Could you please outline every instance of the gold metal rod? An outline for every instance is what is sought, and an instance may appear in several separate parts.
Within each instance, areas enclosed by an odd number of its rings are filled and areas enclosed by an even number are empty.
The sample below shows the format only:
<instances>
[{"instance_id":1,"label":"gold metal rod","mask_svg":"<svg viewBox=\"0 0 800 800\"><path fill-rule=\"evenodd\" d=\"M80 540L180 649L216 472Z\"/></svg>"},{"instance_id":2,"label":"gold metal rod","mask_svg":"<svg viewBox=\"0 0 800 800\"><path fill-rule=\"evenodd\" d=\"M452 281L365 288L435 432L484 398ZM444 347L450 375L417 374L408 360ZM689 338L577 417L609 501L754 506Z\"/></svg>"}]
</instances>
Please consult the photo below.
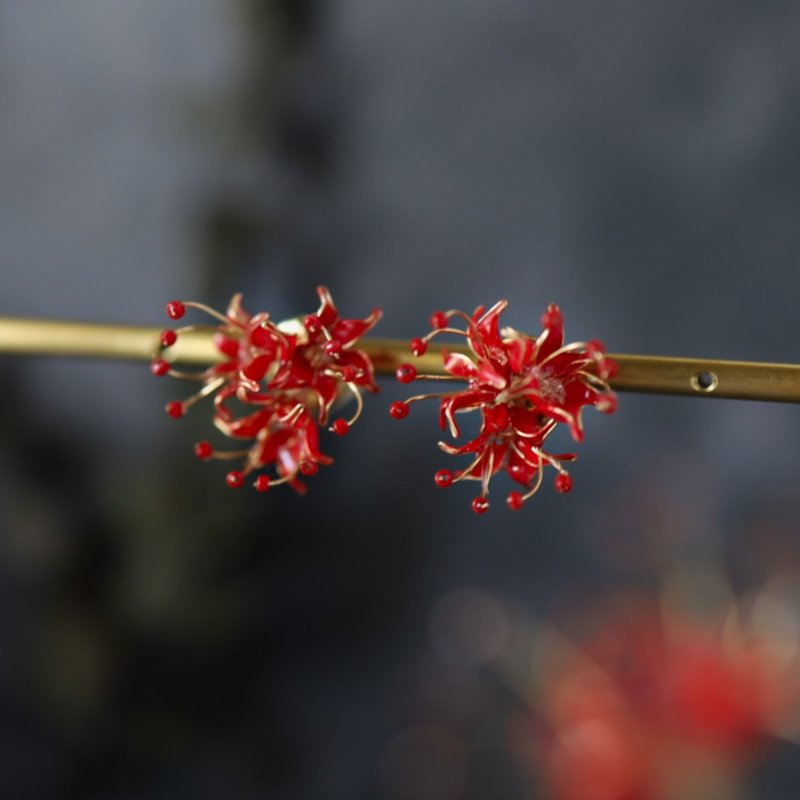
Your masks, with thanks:
<instances>
[{"instance_id":1,"label":"gold metal rod","mask_svg":"<svg viewBox=\"0 0 800 800\"><path fill-rule=\"evenodd\" d=\"M719 398L788 402L800 402L800 365L636 355L611 353L607 356L617 364L618 372L608 383L617 391ZM376 340L365 340L360 346L371 356L378 372L392 372L402 363L412 363L420 372L443 374L441 348L431 345L424 356L415 359L410 353L406 341ZM446 348L453 352L467 352L463 345Z\"/></svg>"},{"instance_id":2,"label":"gold metal rod","mask_svg":"<svg viewBox=\"0 0 800 800\"><path fill-rule=\"evenodd\" d=\"M800 365L619 354L608 354L618 364L618 374L609 382L616 391L787 402L800 402ZM67 357L81 357L141 361L148 361L158 351L160 327L0 318L0 355ZM422 373L443 374L441 351L466 352L462 344L444 348L431 344L425 356L413 357L405 340L365 339L359 345L372 359L378 374L392 374L401 363L412 363ZM202 365L220 361L220 356L208 331L183 332L176 344L164 351L163 357L175 364Z\"/></svg>"},{"instance_id":3,"label":"gold metal rod","mask_svg":"<svg viewBox=\"0 0 800 800\"><path fill-rule=\"evenodd\" d=\"M0 318L0 355L75 357L146 361L151 359L158 350L161 328L139 326L7 318ZM189 364L208 364L220 359L209 332L187 332L181 336L177 343L165 353L165 358L176 363Z\"/></svg>"},{"instance_id":4,"label":"gold metal rod","mask_svg":"<svg viewBox=\"0 0 800 800\"><path fill-rule=\"evenodd\" d=\"M634 392L783 402L800 403L800 365L672 357L608 354L619 366L618 373L610 382L614 390Z\"/></svg>"}]
</instances>

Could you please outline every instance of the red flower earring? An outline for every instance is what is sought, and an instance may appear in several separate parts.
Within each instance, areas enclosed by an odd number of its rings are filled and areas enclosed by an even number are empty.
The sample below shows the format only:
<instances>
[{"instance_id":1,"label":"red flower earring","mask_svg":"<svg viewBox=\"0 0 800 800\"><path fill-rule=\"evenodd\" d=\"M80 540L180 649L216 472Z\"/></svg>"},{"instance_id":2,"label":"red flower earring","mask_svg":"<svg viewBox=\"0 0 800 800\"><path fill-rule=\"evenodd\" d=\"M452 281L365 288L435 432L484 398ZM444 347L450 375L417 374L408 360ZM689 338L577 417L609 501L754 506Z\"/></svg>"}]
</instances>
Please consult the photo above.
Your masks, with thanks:
<instances>
[{"instance_id":1,"label":"red flower earring","mask_svg":"<svg viewBox=\"0 0 800 800\"><path fill-rule=\"evenodd\" d=\"M390 405L390 414L398 420L407 417L411 404L429 398L439 398L439 423L442 430L449 426L453 439L461 437L455 414L477 410L480 414L480 429L476 437L459 446L440 441L439 446L448 455L468 455L473 459L467 467L455 472L443 468L434 475L436 484L443 488L463 480L480 480L482 493L471 501L474 513L483 514L489 509L488 495L490 479L503 469L524 491L512 491L507 497L507 506L516 511L540 488L545 466L552 466L557 472L554 483L557 492L570 492L573 482L563 464L576 458L572 453L554 455L542 449L545 441L561 422L567 425L576 441L583 440L582 407L590 405L607 414L617 409L616 396L607 383L616 367L605 355L601 342L564 344L563 316L553 303L542 316L543 333L536 339L510 328L499 329L499 318L508 301L500 301L487 312L480 306L471 317L461 311L435 312L431 318L431 333L411 341L410 348L415 357L426 354L430 340L442 334L455 334L466 338L468 352L442 352L445 375L419 374L412 364L402 364L395 375L402 384L419 380L465 381L467 387L449 392L417 395ZM453 320L459 321L465 328L453 327Z\"/></svg>"},{"instance_id":2,"label":"red flower earring","mask_svg":"<svg viewBox=\"0 0 800 800\"><path fill-rule=\"evenodd\" d=\"M250 474L258 472L253 484L260 492L285 482L300 493L307 489L298 476L311 476L333 460L319 450L319 428L328 425L333 404L346 391L356 399L356 410L350 419L339 418L330 423L329 430L344 436L362 413L362 390L377 391L372 361L357 345L359 338L374 327L382 316L378 308L362 321L340 317L328 289L319 286L320 306L316 313L284 323L274 323L265 311L252 315L243 309L241 294L233 297L225 316L201 303L173 301L165 307L172 320L183 319L188 307L202 311L219 322L213 326L189 326L161 332L159 353L151 362L151 373L201 382L201 389L186 400L167 403L166 410L171 417L180 419L189 408L205 397L214 396L214 424L225 437L248 442L246 449L217 451L207 440L195 444L195 453L199 459L242 460L241 468L227 472L227 485L238 489ZM220 360L198 374L174 370L163 357L163 349L171 347L183 333L200 329L212 331Z\"/></svg>"},{"instance_id":3,"label":"red flower earring","mask_svg":"<svg viewBox=\"0 0 800 800\"><path fill-rule=\"evenodd\" d=\"M320 307L316 313L276 325L266 312L250 314L242 306L241 295L234 296L225 315L199 303L174 301L167 305L167 315L181 320L189 307L215 318L217 325L189 326L161 332L159 352L150 364L152 373L200 382L201 388L186 400L167 403L166 412L177 419L202 398L213 396L215 427L228 438L247 442L245 449L217 451L207 440L194 445L199 459L241 460L241 467L227 473L227 485L238 489L250 474L257 473L253 484L260 492L285 482L301 493L306 489L299 476L311 476L333 460L320 451L320 426L344 436L362 412L362 390L377 391L371 352L383 371L392 360L393 343L359 340L376 325L382 314L377 309L363 320L341 318L326 287L319 287ZM551 304L541 319L544 330L537 339L510 328L501 329L499 319L508 302L500 301L487 312L480 306L471 317L461 311L435 312L431 318L431 332L410 341L412 354L424 357L433 338L447 333L464 337L467 347L442 349L443 364L439 374L418 374L415 367L405 362L395 370L401 384L422 380L457 381L467 385L449 392L417 395L391 404L389 413L398 420L407 416L412 403L431 398L439 398L441 429L448 427L454 439L461 437L456 414L477 410L481 419L478 434L463 444L440 442L439 447L448 454L470 456L473 460L462 470L440 469L434 480L442 488L464 480L480 480L483 490L472 502L472 509L480 515L489 509L489 481L502 469L524 489L510 492L506 502L516 511L540 488L546 465L556 469L555 490L569 493L573 482L564 465L576 455L546 453L544 443L561 422L568 426L576 442L583 439L581 412L589 404L608 414L616 409L616 396L607 382L615 368L599 342L564 344L563 320L557 307ZM197 373L174 370L163 355L185 333L199 330L212 334L219 361ZM349 391L357 405L353 417L329 420L334 403Z\"/></svg>"}]
</instances>

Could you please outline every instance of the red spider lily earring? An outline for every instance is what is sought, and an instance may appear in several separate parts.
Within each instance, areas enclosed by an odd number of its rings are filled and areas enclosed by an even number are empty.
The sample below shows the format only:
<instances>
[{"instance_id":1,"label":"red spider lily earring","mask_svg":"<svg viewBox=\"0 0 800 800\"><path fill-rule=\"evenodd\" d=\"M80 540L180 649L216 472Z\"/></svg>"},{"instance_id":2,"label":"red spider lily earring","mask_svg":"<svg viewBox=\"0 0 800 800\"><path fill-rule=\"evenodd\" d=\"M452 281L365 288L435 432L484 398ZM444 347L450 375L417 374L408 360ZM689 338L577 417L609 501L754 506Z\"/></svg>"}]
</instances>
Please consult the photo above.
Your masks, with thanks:
<instances>
[{"instance_id":1,"label":"red spider lily earring","mask_svg":"<svg viewBox=\"0 0 800 800\"><path fill-rule=\"evenodd\" d=\"M373 328L382 316L377 308L365 320L342 319L327 288L319 286L320 307L316 313L284 323L274 323L266 312L251 314L243 309L241 295L235 295L224 315L200 303L173 301L166 306L168 316L175 321L183 318L188 308L200 310L218 321L217 325L189 326L161 332L159 352L151 362L151 373L199 382L203 386L187 400L168 402L166 412L176 420L202 398L214 395L214 424L224 436L249 443L244 449L218 451L206 440L194 445L198 459L242 460L242 468L227 472L226 481L231 488L241 487L248 475L258 472L253 484L259 492L284 483L303 493L306 488L299 476L314 476L321 465L329 465L333 460L319 450L320 428L328 425L332 407L343 392L349 391L356 400L356 410L350 419L336 418L328 429L339 435L346 435L362 411L362 390L377 391L371 358L355 346L361 336ZM210 331L222 360L197 373L174 370L162 356L163 349L172 347L183 334L200 330Z\"/></svg>"},{"instance_id":2,"label":"red spider lily earring","mask_svg":"<svg viewBox=\"0 0 800 800\"><path fill-rule=\"evenodd\" d=\"M410 346L414 356L424 356L432 339L445 333L465 337L469 352L442 352L444 375L419 374L412 364L402 364L397 370L396 377L403 384L419 380L449 380L466 382L466 387L454 391L414 396L390 405L390 414L398 420L407 417L412 403L431 398L439 399L439 424L443 430L448 425L454 440L461 434L454 415L461 412L479 411L481 424L477 436L459 446L440 441L439 446L448 455L470 455L473 461L456 473L443 468L434 475L436 484L443 488L464 480L480 480L482 492L472 500L472 510L479 515L489 510L488 492L491 478L502 470L525 489L508 494L507 505L517 511L540 487L546 465L556 469L555 490L565 493L572 489L572 480L563 463L574 460L575 454L550 454L543 449L545 441L561 422L568 426L575 441L583 441L582 407L590 405L607 414L616 410L617 398L607 382L615 370L614 362L606 357L601 342L564 344L563 318L557 306L552 303L542 317L543 333L536 339L510 328L499 329L499 318L508 301L500 301L487 312L480 306L471 317L461 311L435 312L431 318L431 332L423 338L412 339ZM452 326L453 319L463 323L464 329Z\"/></svg>"}]
</instances>

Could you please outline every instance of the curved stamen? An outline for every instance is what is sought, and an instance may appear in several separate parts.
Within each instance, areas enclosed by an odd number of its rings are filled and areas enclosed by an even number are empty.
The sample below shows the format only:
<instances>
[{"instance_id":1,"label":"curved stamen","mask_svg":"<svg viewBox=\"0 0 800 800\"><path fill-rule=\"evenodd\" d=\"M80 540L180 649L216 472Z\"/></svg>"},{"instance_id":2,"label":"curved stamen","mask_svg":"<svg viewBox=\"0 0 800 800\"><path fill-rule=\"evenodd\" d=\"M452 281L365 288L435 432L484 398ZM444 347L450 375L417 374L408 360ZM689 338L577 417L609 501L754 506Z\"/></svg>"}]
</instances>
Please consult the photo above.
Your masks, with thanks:
<instances>
[{"instance_id":1,"label":"curved stamen","mask_svg":"<svg viewBox=\"0 0 800 800\"><path fill-rule=\"evenodd\" d=\"M355 384L351 382L347 382L346 385L353 395L356 400L357 406L355 412L349 420L347 420L347 425L352 426L360 417L363 411L363 398L360 391Z\"/></svg>"},{"instance_id":2,"label":"curved stamen","mask_svg":"<svg viewBox=\"0 0 800 800\"><path fill-rule=\"evenodd\" d=\"M202 303L194 301L187 301L183 304L188 308L192 308L201 311L218 320L226 325L242 329L246 328L243 324L229 317Z\"/></svg>"},{"instance_id":3,"label":"curved stamen","mask_svg":"<svg viewBox=\"0 0 800 800\"><path fill-rule=\"evenodd\" d=\"M540 462L537 471L537 477L535 482L531 488L526 493L522 495L521 501L525 502L538 492L543 481L544 471L544 466L542 462Z\"/></svg>"}]
</instances>

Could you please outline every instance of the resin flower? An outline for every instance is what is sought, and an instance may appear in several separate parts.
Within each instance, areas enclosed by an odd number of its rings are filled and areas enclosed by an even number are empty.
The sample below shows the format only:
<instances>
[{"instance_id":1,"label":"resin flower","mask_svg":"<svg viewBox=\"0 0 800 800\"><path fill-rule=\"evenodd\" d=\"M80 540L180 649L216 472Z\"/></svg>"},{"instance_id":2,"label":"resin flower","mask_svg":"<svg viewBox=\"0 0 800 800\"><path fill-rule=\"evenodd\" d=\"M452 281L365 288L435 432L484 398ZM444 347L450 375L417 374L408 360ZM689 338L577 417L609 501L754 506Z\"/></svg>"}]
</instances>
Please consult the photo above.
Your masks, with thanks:
<instances>
[{"instance_id":1,"label":"resin flower","mask_svg":"<svg viewBox=\"0 0 800 800\"><path fill-rule=\"evenodd\" d=\"M282 361L270 383L272 388L284 391L311 389L315 393L320 425L326 424L331 408L339 395L342 384L347 385L360 405L361 401L360 388L377 392L372 362L366 354L355 346L360 338L374 327L381 318L381 311L377 308L364 320L344 319L339 315L329 291L324 287L318 287L320 307L316 314L307 315L303 320L304 336L293 340L291 351Z\"/></svg>"},{"instance_id":2,"label":"resin flower","mask_svg":"<svg viewBox=\"0 0 800 800\"><path fill-rule=\"evenodd\" d=\"M505 471L524 491L513 491L506 497L509 507L517 511L540 487L546 465L556 469L555 488L560 492L570 492L573 483L563 464L576 458L574 454L550 454L543 449L544 442L560 423L567 425L576 441L583 440L582 407L590 405L607 414L616 410L616 397L606 381L615 369L599 342L564 344L563 320L557 305L551 304L542 317L543 332L537 339L510 328L500 328L499 319L508 301L500 301L487 311L480 306L471 317L461 311L435 312L431 318L431 333L410 343L413 355L424 355L432 338L444 334L456 334L466 338L467 350L442 351L446 376L420 375L410 363L397 368L397 379L404 384L417 380L450 380L466 382L464 389L441 393L419 395L391 404L390 414L399 420L408 414L410 404L424 399L439 398L439 427L448 428L456 441L462 435L455 415L472 411L480 415L478 434L462 444L438 443L446 454L472 457L469 465L459 471L441 470L434 477L441 488L463 480L480 480L482 493L471 502L476 514L488 510L489 482L500 471ZM454 320L464 325L464 329L452 326Z\"/></svg>"},{"instance_id":3,"label":"resin flower","mask_svg":"<svg viewBox=\"0 0 800 800\"><path fill-rule=\"evenodd\" d=\"M604 611L602 602L592 608L593 632L577 646L554 647L539 663L541 671L537 676L539 706L520 730L516 742L523 759L549 786L549 796L563 800L657 800L670 797L731 797L731 787L741 782L745 770L756 763L774 736L794 737L800 711L797 671L798 646L796 609L774 596L759 604L761 619L742 620L742 609L732 607L727 618L716 621L694 617L665 603L638 596L626 599L617 594Z\"/></svg>"},{"instance_id":4,"label":"resin flower","mask_svg":"<svg viewBox=\"0 0 800 800\"><path fill-rule=\"evenodd\" d=\"M228 473L226 479L230 488L239 488L249 474L274 465L275 478L261 472L254 481L255 489L265 491L276 485L287 483L302 494L307 489L297 475L314 476L321 465L328 466L333 460L319 450L319 421L303 403L293 400L289 394L283 393L267 396L255 403L257 410L242 416L237 416L230 409L226 401L236 393L229 387L216 394L214 423L218 430L231 439L249 441L249 446L244 450L216 452L207 441L195 445L196 455L203 460L211 458L243 459L243 468Z\"/></svg>"},{"instance_id":5,"label":"resin flower","mask_svg":"<svg viewBox=\"0 0 800 800\"><path fill-rule=\"evenodd\" d=\"M243 308L241 295L235 295L224 315L200 303L174 301L167 305L167 315L176 320L183 318L188 307L200 310L216 319L217 326L189 326L161 333L161 349L151 364L152 373L197 381L203 386L187 400L168 403L165 411L174 418L181 418L190 407L205 397L214 396L214 426L228 438L249 442L247 448L231 451L217 450L205 441L197 444L194 451L202 459L242 459L242 468L228 473L227 482L233 489L241 486L248 475L258 473L253 486L262 491L284 482L301 492L305 488L298 475L315 475L320 465L330 465L331 459L319 450L320 426L327 426L332 408L346 390L354 397L358 406L350 419L335 419L328 429L344 436L362 412L362 389L377 392L373 366L368 356L356 346L360 337L378 322L382 314L377 308L365 320L341 318L327 288L318 287L320 305L317 313L276 325L265 311L252 315ZM163 349L173 346L181 334L197 329L211 330L221 360L198 373L175 371L162 356ZM273 475L261 471L271 468Z\"/></svg>"}]
</instances>

